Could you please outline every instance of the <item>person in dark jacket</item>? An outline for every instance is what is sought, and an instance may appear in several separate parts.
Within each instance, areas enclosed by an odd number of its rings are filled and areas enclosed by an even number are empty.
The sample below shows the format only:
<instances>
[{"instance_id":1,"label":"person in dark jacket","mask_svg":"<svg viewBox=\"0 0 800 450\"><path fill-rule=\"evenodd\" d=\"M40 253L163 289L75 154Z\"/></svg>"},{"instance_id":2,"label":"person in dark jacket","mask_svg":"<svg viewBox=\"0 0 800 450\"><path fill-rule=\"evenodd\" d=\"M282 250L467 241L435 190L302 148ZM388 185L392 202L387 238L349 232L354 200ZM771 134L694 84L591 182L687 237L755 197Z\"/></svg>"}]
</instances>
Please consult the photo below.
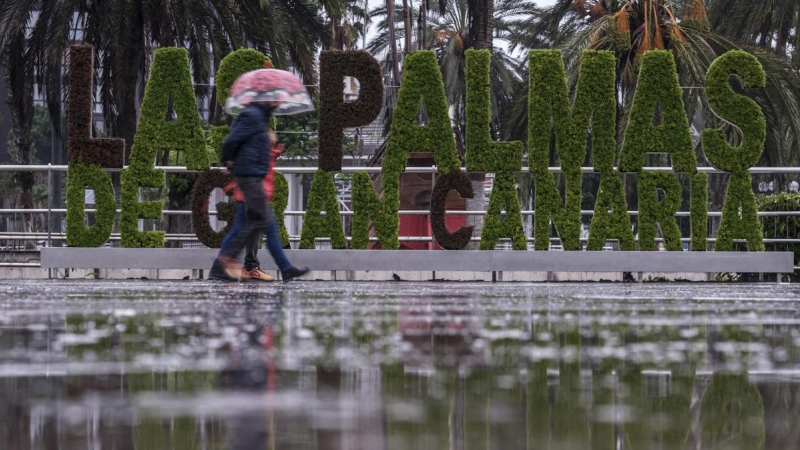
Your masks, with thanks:
<instances>
[{"instance_id":1,"label":"person in dark jacket","mask_svg":"<svg viewBox=\"0 0 800 450\"><path fill-rule=\"evenodd\" d=\"M296 268L288 261L282 248L278 233L278 224L266 199L263 187L263 180L269 170L271 159L271 142L274 138L274 133L268 132L267 124L275 105L261 102L249 105L234 119L229 135L223 145L222 160L232 171L237 185L243 194L247 220L244 227L230 237L221 249L217 258L219 265L209 272L209 278L228 281L237 280L243 276L241 263L236 258L240 251L263 231L269 251L280 271L284 282L309 272L309 268Z\"/></svg>"}]
</instances>

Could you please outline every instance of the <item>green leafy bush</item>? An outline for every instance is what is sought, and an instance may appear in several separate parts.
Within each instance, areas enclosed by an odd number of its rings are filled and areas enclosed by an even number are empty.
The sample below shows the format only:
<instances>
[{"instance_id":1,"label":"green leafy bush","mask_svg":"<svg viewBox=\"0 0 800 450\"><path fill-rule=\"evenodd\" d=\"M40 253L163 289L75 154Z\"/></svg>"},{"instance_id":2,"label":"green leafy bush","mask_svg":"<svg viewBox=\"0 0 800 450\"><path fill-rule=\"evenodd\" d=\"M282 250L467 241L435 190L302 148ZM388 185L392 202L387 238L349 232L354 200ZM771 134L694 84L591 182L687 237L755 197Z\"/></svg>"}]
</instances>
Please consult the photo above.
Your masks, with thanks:
<instances>
[{"instance_id":1,"label":"green leafy bush","mask_svg":"<svg viewBox=\"0 0 800 450\"><path fill-rule=\"evenodd\" d=\"M308 198L307 206L304 216L300 245L300 249L315 249L315 238L331 238L332 248L341 249L348 247L340 216L337 195L333 174L323 169L318 169L314 176ZM326 213L325 217L320 214L324 207Z\"/></svg>"},{"instance_id":2,"label":"green leafy bush","mask_svg":"<svg viewBox=\"0 0 800 450\"><path fill-rule=\"evenodd\" d=\"M320 57L319 160L319 168L331 172L341 171L344 133L344 128L364 126L369 124L378 117L382 107L383 91L383 79L380 67L376 59L366 51L322 51ZM354 102L344 102L343 78L348 76L356 78L360 86L359 96Z\"/></svg>"},{"instance_id":3,"label":"green leafy bush","mask_svg":"<svg viewBox=\"0 0 800 450\"><path fill-rule=\"evenodd\" d=\"M222 59L215 75L215 83L216 97L217 101L221 106L225 106L230 89L237 78L244 73L254 70L265 68L265 62L270 61L269 58L259 51L254 49L239 49L228 54Z\"/></svg>"},{"instance_id":4,"label":"green leafy bush","mask_svg":"<svg viewBox=\"0 0 800 450\"><path fill-rule=\"evenodd\" d=\"M767 216L763 218L763 236L772 239L776 239L797 238L797 230L800 230L800 217L796 216ZM767 196L757 196L756 200L758 211L793 211L800 212L800 192L783 193ZM800 265L800 244L781 244L781 247L793 252L795 256L795 265Z\"/></svg>"},{"instance_id":5,"label":"green leafy bush","mask_svg":"<svg viewBox=\"0 0 800 450\"><path fill-rule=\"evenodd\" d=\"M71 247L98 247L106 243L111 235L116 213L116 203L110 175L96 165L86 165L79 161L71 161L68 168L67 185L67 196L66 231L67 245ZM85 226L84 218L85 190L87 186L94 190L96 211L95 216L95 224L89 228Z\"/></svg>"},{"instance_id":6,"label":"green leafy bush","mask_svg":"<svg viewBox=\"0 0 800 450\"><path fill-rule=\"evenodd\" d=\"M702 134L702 140L706 157L717 168L731 172L716 243L714 247L715 251L734 251L734 239L745 238L751 251L764 251L764 246L761 225L758 219L755 195L750 185L751 179L748 169L759 162L766 139L766 123L761 109L752 99L737 93L730 87L730 74L738 74L745 88L765 87L765 73L761 65L755 57L743 51L731 51L714 61L708 70L705 91L709 104L719 116L738 127L742 134L742 144L735 148L728 143L725 131L720 129L705 129Z\"/></svg>"},{"instance_id":7,"label":"green leafy bush","mask_svg":"<svg viewBox=\"0 0 800 450\"><path fill-rule=\"evenodd\" d=\"M206 138L200 124L189 66L187 50L183 48L160 48L155 51L150 77L146 85L139 122L131 151L130 166L122 171L122 203L121 230L123 247L164 247L164 231L139 232L138 219L162 219L163 201L139 202L139 187L161 188L164 184L164 171L153 169L158 150L177 152L182 155L189 169L203 170L209 167L206 151ZM165 121L170 102L177 116L175 121Z\"/></svg>"},{"instance_id":8,"label":"green leafy bush","mask_svg":"<svg viewBox=\"0 0 800 450\"><path fill-rule=\"evenodd\" d=\"M590 234L587 249L591 251L603 250L606 240L618 239L622 251L636 251L636 242L631 227L630 219L627 213L627 207L620 175L615 169L611 171L601 172L599 189L593 217L590 228Z\"/></svg>"},{"instance_id":9,"label":"green leafy bush","mask_svg":"<svg viewBox=\"0 0 800 450\"><path fill-rule=\"evenodd\" d=\"M691 244L690 246L692 251L706 251L708 243L707 239L708 233L708 192L707 175L704 173L697 173L691 175L691 196L690 203L691 225Z\"/></svg>"},{"instance_id":10,"label":"green leafy bush","mask_svg":"<svg viewBox=\"0 0 800 450\"><path fill-rule=\"evenodd\" d=\"M391 127L382 169L383 173L398 173L405 170L409 152L433 152L439 172L446 174L460 169L461 163L457 152L448 111L448 106L441 74L434 51L417 51L408 55L404 64L403 79L399 92L397 105L393 110ZM418 125L417 121L421 101L427 118L427 125Z\"/></svg>"},{"instance_id":11,"label":"green leafy bush","mask_svg":"<svg viewBox=\"0 0 800 450\"><path fill-rule=\"evenodd\" d=\"M352 188L352 205L354 213L351 224L351 230L352 240L351 245L353 249L367 249L369 245L370 231L370 218L383 249L392 250L399 249L399 220L398 213L400 202L400 172L384 166L384 173L382 177L383 201L375 191L372 179L366 172L359 172L354 174Z\"/></svg>"},{"instance_id":12,"label":"green leafy bush","mask_svg":"<svg viewBox=\"0 0 800 450\"><path fill-rule=\"evenodd\" d=\"M615 59L613 53L590 51L584 52L578 80L574 105L570 107L569 92L560 50L531 50L529 57L530 77L528 146L530 154L529 161L534 178L536 206L535 250L548 250L550 246L550 220L554 223L559 233L565 250L580 250L582 187L582 172L581 167L586 155L587 134L591 126L591 141L596 163L603 170L613 170L615 150L615 125L616 111L615 88ZM556 187L554 175L549 170L551 137L553 132L562 170L566 179L566 205Z\"/></svg>"},{"instance_id":13,"label":"green leafy bush","mask_svg":"<svg viewBox=\"0 0 800 450\"><path fill-rule=\"evenodd\" d=\"M447 229L445 209L447 196L452 189L458 192L462 198L471 198L474 194L469 176L461 171L452 171L437 177L432 194L430 208L432 233L438 244L449 250L459 250L465 248L470 242L475 227L469 226L461 227L452 233Z\"/></svg>"},{"instance_id":14,"label":"green leafy bush","mask_svg":"<svg viewBox=\"0 0 800 450\"><path fill-rule=\"evenodd\" d=\"M199 241L209 248L219 248L224 237L231 227L234 215L234 204L227 202L217 202L218 220L227 221L226 226L218 232L214 231L209 222L209 207L210 195L215 188L223 188L233 181L233 177L226 171L220 170L206 170L195 182L192 191L191 207L192 211L191 219L192 223L192 228Z\"/></svg>"},{"instance_id":15,"label":"green leafy bush","mask_svg":"<svg viewBox=\"0 0 800 450\"><path fill-rule=\"evenodd\" d=\"M284 213L288 205L289 195L289 187L288 182L283 174L276 172L275 174L273 192L272 206L274 214L279 226L279 237L284 248L288 248L290 244L290 237L286 228L284 219L285 217Z\"/></svg>"},{"instance_id":16,"label":"green leafy bush","mask_svg":"<svg viewBox=\"0 0 800 450\"><path fill-rule=\"evenodd\" d=\"M496 174L481 236L480 250L495 250L498 238L511 238L513 250L527 250L527 239L523 229L519 202L512 173L502 172ZM506 210L505 218L501 218L501 211Z\"/></svg>"},{"instance_id":17,"label":"green leafy bush","mask_svg":"<svg viewBox=\"0 0 800 450\"><path fill-rule=\"evenodd\" d=\"M619 170L623 172L638 172L644 165L646 153L667 153L671 155L673 169L677 172L696 173L696 157L694 153L688 120L684 108L681 89L673 55L669 51L656 50L647 52L641 57L641 70L620 157ZM657 111L660 118L661 125L653 124Z\"/></svg>"},{"instance_id":18,"label":"green leafy bush","mask_svg":"<svg viewBox=\"0 0 800 450\"><path fill-rule=\"evenodd\" d=\"M682 251L681 233L674 216L680 207L682 200L682 186L676 175L672 173L660 172L646 172L642 171L639 175L639 251L652 251L656 249L656 222L659 225L668 251ZM663 199L658 202L657 197L659 188L665 195Z\"/></svg>"},{"instance_id":19,"label":"green leafy bush","mask_svg":"<svg viewBox=\"0 0 800 450\"><path fill-rule=\"evenodd\" d=\"M69 60L69 83L67 107L68 111L67 133L69 162L81 162L87 166L96 165L102 168L121 168L123 164L123 158L126 142L122 139L96 139L92 137L93 85L93 62L94 48L90 45L74 45L70 47Z\"/></svg>"},{"instance_id":20,"label":"green leafy bush","mask_svg":"<svg viewBox=\"0 0 800 450\"><path fill-rule=\"evenodd\" d=\"M491 54L488 50L480 50L468 49L466 53L466 66L465 73L467 89L466 96L466 150L467 170L471 172L483 172L510 173L520 171L522 167L523 144L519 141L509 142L496 142L492 141L490 130L491 115L489 86Z\"/></svg>"}]
</instances>

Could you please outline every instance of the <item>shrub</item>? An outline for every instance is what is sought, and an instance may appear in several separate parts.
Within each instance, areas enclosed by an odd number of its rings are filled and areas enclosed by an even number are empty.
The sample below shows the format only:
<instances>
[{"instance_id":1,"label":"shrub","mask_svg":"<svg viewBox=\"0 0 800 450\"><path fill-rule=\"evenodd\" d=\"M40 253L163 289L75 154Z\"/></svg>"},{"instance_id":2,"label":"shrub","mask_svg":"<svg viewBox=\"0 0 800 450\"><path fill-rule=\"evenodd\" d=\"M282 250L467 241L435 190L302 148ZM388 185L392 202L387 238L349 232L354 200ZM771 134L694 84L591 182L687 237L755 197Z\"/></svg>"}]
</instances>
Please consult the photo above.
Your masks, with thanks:
<instances>
[{"instance_id":1,"label":"shrub","mask_svg":"<svg viewBox=\"0 0 800 450\"><path fill-rule=\"evenodd\" d=\"M666 249L670 251L682 251L681 233L674 216L680 207L682 200L682 186L676 175L672 173L662 172L646 172L642 171L639 175L639 251L652 251L656 249L656 222L659 225L666 245ZM662 200L657 201L657 197L659 188L666 194Z\"/></svg>"},{"instance_id":2,"label":"shrub","mask_svg":"<svg viewBox=\"0 0 800 450\"><path fill-rule=\"evenodd\" d=\"M530 154L529 161L534 178L536 206L535 250L548 250L550 246L550 221L554 223L560 235L565 250L580 250L581 205L582 201L582 172L581 167L586 155L587 134L591 126L591 142L598 170L613 170L616 145L615 136L616 103L615 96L615 59L613 53L589 51L584 52L578 80L574 105L570 106L569 93L566 76L560 51L544 50L531 50L529 57L530 77L528 146ZM554 175L549 171L551 135L555 133L555 144L566 181L566 204L556 188Z\"/></svg>"},{"instance_id":3,"label":"shrub","mask_svg":"<svg viewBox=\"0 0 800 450\"><path fill-rule=\"evenodd\" d=\"M430 212L432 233L438 244L449 250L459 250L465 248L470 242L475 227L465 226L451 233L447 228L445 210L447 197L450 191L454 190L460 194L462 198L471 198L474 194L471 182L467 174L457 170L437 177L431 199Z\"/></svg>"},{"instance_id":4,"label":"shrub","mask_svg":"<svg viewBox=\"0 0 800 450\"><path fill-rule=\"evenodd\" d=\"M209 222L209 207L210 195L215 188L223 188L234 179L228 172L220 170L207 170L195 181L192 193L191 206L192 212L191 219L194 232L201 243L210 248L219 248L224 237L231 227L234 215L234 204L229 202L217 202L218 220L227 221L226 226L219 232L214 231Z\"/></svg>"},{"instance_id":5,"label":"shrub","mask_svg":"<svg viewBox=\"0 0 800 450\"><path fill-rule=\"evenodd\" d=\"M353 177L352 198L353 216L351 224L352 249L367 249L369 244L371 220L383 249L392 250L399 249L399 220L398 213L400 202L400 171L384 168L384 174L382 178L383 201L374 190L372 178L365 172L355 173Z\"/></svg>"},{"instance_id":6,"label":"shrub","mask_svg":"<svg viewBox=\"0 0 800 450\"><path fill-rule=\"evenodd\" d=\"M590 228L590 234L587 249L593 251L602 250L607 240L618 239L622 251L636 251L636 242L631 227L630 219L627 213L627 208L620 174L616 170L605 172L601 172L599 189L593 217Z\"/></svg>"},{"instance_id":7,"label":"shrub","mask_svg":"<svg viewBox=\"0 0 800 450\"><path fill-rule=\"evenodd\" d=\"M673 55L669 51L656 50L647 52L641 57L641 69L620 156L619 171L624 172L637 172L644 166L645 154L649 152L670 154L675 172L696 173L696 157L694 153L688 120L684 108L681 89ZM654 117L659 110L661 125L654 125Z\"/></svg>"},{"instance_id":8,"label":"shrub","mask_svg":"<svg viewBox=\"0 0 800 450\"><path fill-rule=\"evenodd\" d=\"M314 176L308 198L307 207L305 211L300 245L300 249L315 249L315 239L327 237L331 239L332 248L341 249L348 247L344 233L338 205L337 192L332 173L319 168ZM323 208L327 211L324 217L320 214Z\"/></svg>"},{"instance_id":9,"label":"shrub","mask_svg":"<svg viewBox=\"0 0 800 450\"><path fill-rule=\"evenodd\" d=\"M116 202L110 176L97 165L86 165L79 161L69 162L67 182L67 196L66 231L67 245L71 247L98 247L106 243L111 235L116 213ZM89 228L85 226L84 217L85 191L86 185L94 190L96 211L95 216L95 224Z\"/></svg>"},{"instance_id":10,"label":"shrub","mask_svg":"<svg viewBox=\"0 0 800 450\"><path fill-rule=\"evenodd\" d=\"M506 172L496 173L493 186L481 236L480 250L494 250L499 238L511 238L513 250L527 250L527 240L523 229L520 211L520 206L512 174ZM501 213L504 209L506 211L505 218L501 218Z\"/></svg>"},{"instance_id":11,"label":"shrub","mask_svg":"<svg viewBox=\"0 0 800 450\"><path fill-rule=\"evenodd\" d=\"M380 67L376 59L365 51L322 51L320 57L319 155L319 168L331 172L340 171L343 157L343 129L350 127L368 126L378 116L382 108L383 90L383 79ZM356 78L360 85L359 97L353 102L344 102L343 79L346 75Z\"/></svg>"}]
</instances>

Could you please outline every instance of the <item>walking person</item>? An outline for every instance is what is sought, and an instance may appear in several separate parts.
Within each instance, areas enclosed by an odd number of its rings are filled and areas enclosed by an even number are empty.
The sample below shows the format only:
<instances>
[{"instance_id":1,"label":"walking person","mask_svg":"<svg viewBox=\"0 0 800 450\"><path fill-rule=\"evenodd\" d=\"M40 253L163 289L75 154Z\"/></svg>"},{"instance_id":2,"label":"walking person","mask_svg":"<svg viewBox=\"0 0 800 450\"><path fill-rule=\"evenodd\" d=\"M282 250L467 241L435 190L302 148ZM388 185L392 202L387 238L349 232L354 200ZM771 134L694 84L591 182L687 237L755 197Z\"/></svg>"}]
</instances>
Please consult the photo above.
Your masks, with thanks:
<instances>
[{"instance_id":1,"label":"walking person","mask_svg":"<svg viewBox=\"0 0 800 450\"><path fill-rule=\"evenodd\" d=\"M271 282L275 279L261 269L257 255L260 245L260 235L255 235L245 243L245 254L241 277L248 281ZM220 247L227 247L231 238L242 230L246 223L246 209L243 195L234 180L222 189L225 193L234 197L236 204L234 218L231 227L222 242ZM269 170L263 180L264 191L267 202L272 203L274 188L275 167L278 156L283 152L284 146L273 143L271 150L271 157ZM210 273L209 277L216 279L227 279L227 276L221 275L222 268L219 260L215 260Z\"/></svg>"},{"instance_id":2,"label":"walking person","mask_svg":"<svg viewBox=\"0 0 800 450\"><path fill-rule=\"evenodd\" d=\"M296 268L288 261L283 250L278 233L278 226L265 195L263 183L271 164L271 145L274 140L274 132L268 132L267 123L274 110L278 106L277 102L260 101L252 103L243 110L233 122L230 133L223 146L222 158L226 165L232 168L236 183L243 196L243 202L246 218L244 226L229 233L229 238L224 241L217 258L219 269L210 271L208 278L229 281L251 279L250 272L242 272L242 266L236 256L249 244L250 249L259 239L259 234L263 231L269 251L280 271L283 280L288 281L308 273L308 268Z\"/></svg>"}]
</instances>

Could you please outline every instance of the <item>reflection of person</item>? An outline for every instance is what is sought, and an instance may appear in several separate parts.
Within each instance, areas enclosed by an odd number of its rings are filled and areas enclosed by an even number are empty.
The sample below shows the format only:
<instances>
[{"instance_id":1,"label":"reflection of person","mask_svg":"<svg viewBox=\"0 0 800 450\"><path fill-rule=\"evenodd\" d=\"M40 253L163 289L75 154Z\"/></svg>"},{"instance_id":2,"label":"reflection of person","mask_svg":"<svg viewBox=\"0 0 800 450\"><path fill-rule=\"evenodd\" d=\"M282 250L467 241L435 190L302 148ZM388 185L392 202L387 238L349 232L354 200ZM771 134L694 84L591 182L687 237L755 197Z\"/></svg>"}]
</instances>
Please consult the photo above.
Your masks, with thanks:
<instances>
[{"instance_id":1,"label":"reflection of person","mask_svg":"<svg viewBox=\"0 0 800 450\"><path fill-rule=\"evenodd\" d=\"M263 180L269 171L271 159L271 144L275 137L274 133L268 133L266 125L275 107L275 103L257 102L246 107L232 123L230 134L223 145L222 159L228 167L232 167L236 183L242 194L245 209L246 221L243 227L234 233L229 232L230 237L220 250L218 257L219 269L210 271L209 278L231 281L250 277L242 272L242 265L236 258L238 254L248 244L258 240L259 233L263 231L267 241L267 246L285 281L301 276L308 272L309 268L297 268L291 265L283 251L278 234L278 226L264 193Z\"/></svg>"},{"instance_id":2,"label":"reflection of person","mask_svg":"<svg viewBox=\"0 0 800 450\"><path fill-rule=\"evenodd\" d=\"M244 264L242 271L242 278L251 281L271 282L275 279L262 271L257 256L260 245L259 235L255 235L246 242ZM232 195L236 201L235 215L231 227L222 242L221 247L225 247L229 242L231 237L242 230L246 222L246 210L243 194L234 181L230 183L223 189L228 195ZM264 193L268 202L272 202L274 189L275 169L276 160L283 151L283 145L273 145L271 152L271 158L270 167L267 174L263 180ZM217 274L222 270L219 261L215 260L211 270L211 274ZM280 226L276 222L276 227Z\"/></svg>"}]
</instances>

